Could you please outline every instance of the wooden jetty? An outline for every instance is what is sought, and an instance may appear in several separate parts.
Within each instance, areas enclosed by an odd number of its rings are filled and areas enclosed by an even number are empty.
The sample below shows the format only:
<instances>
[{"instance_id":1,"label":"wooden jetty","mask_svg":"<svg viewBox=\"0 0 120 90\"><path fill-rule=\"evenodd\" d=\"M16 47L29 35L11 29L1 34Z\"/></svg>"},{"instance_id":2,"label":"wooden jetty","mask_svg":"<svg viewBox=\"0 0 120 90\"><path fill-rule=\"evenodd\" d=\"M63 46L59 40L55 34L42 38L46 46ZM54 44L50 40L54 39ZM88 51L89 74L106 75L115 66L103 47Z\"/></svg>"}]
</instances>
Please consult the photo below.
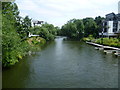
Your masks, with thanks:
<instances>
[{"instance_id":1,"label":"wooden jetty","mask_svg":"<svg viewBox=\"0 0 120 90\"><path fill-rule=\"evenodd\" d=\"M108 54L115 53L116 53L116 50L104 50L104 53Z\"/></svg>"},{"instance_id":2,"label":"wooden jetty","mask_svg":"<svg viewBox=\"0 0 120 90\"><path fill-rule=\"evenodd\" d=\"M85 42L88 44L98 47L103 47L103 45L98 44L91 42Z\"/></svg>"},{"instance_id":3,"label":"wooden jetty","mask_svg":"<svg viewBox=\"0 0 120 90\"><path fill-rule=\"evenodd\" d=\"M117 56L120 56L120 51L116 51L114 54Z\"/></svg>"},{"instance_id":4,"label":"wooden jetty","mask_svg":"<svg viewBox=\"0 0 120 90\"><path fill-rule=\"evenodd\" d=\"M120 56L120 48L113 47L107 46L102 45L91 42L85 42L88 44L95 46L95 49L100 50L104 50L105 53L110 54L108 53L113 53L117 56Z\"/></svg>"}]
</instances>

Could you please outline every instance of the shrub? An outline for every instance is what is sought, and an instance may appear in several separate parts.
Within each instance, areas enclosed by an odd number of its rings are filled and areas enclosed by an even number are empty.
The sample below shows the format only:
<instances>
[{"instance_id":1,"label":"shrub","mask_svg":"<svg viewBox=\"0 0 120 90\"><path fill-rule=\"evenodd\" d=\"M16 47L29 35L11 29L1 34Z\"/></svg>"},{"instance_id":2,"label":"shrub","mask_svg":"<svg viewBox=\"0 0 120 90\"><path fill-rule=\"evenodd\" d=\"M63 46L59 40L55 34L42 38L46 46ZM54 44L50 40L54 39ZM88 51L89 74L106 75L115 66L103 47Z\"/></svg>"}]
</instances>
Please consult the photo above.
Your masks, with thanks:
<instances>
[{"instance_id":1,"label":"shrub","mask_svg":"<svg viewBox=\"0 0 120 90\"><path fill-rule=\"evenodd\" d=\"M99 44L108 45L109 46L120 47L120 40L116 38L102 38L104 39L100 38L95 41L95 42Z\"/></svg>"}]
</instances>

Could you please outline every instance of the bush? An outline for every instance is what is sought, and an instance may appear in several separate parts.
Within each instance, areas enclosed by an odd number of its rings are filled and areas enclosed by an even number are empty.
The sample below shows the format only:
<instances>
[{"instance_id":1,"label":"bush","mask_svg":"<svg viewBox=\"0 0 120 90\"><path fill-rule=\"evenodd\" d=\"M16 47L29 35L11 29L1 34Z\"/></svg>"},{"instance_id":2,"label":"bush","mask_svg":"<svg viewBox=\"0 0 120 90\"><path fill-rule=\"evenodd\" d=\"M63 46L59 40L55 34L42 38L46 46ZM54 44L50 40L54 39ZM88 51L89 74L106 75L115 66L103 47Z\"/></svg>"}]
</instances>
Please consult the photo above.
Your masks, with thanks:
<instances>
[{"instance_id":1,"label":"bush","mask_svg":"<svg viewBox=\"0 0 120 90\"><path fill-rule=\"evenodd\" d=\"M109 46L120 47L120 40L116 38L104 38L102 39L101 37L99 40L98 38L95 42L99 44L108 45Z\"/></svg>"},{"instance_id":2,"label":"bush","mask_svg":"<svg viewBox=\"0 0 120 90\"><path fill-rule=\"evenodd\" d=\"M33 28L31 28L31 33L38 35L43 38L47 41L49 41L54 40L55 36L56 34L57 36L57 28L55 28L52 24L44 23L46 24L42 24L41 28L40 26L36 26Z\"/></svg>"},{"instance_id":3,"label":"bush","mask_svg":"<svg viewBox=\"0 0 120 90\"><path fill-rule=\"evenodd\" d=\"M88 42L93 41L96 39L92 36L94 35L89 35L88 37L84 38L83 37L83 41L90 41Z\"/></svg>"},{"instance_id":4,"label":"bush","mask_svg":"<svg viewBox=\"0 0 120 90\"><path fill-rule=\"evenodd\" d=\"M40 47L38 46L43 46L46 42L46 40L44 38L40 37L30 37L32 38L28 38L27 41L32 47L33 45L33 48L37 46Z\"/></svg>"}]
</instances>

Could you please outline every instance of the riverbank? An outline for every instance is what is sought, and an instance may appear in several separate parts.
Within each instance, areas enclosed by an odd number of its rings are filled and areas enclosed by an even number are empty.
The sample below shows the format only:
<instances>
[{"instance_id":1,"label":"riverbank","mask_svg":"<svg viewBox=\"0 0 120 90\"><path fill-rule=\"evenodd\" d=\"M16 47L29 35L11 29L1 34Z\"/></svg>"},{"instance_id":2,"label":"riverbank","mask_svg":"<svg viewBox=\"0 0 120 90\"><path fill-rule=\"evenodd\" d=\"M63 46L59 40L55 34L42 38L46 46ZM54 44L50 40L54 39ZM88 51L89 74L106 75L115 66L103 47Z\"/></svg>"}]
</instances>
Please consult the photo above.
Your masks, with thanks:
<instances>
[{"instance_id":1,"label":"riverbank","mask_svg":"<svg viewBox=\"0 0 120 90\"><path fill-rule=\"evenodd\" d=\"M120 56L120 38L98 38L96 39L90 35L89 37L85 38L83 38L83 42L84 41L88 44L95 46L95 49L102 50L104 50L105 53L112 53L116 55L116 56Z\"/></svg>"},{"instance_id":2,"label":"riverbank","mask_svg":"<svg viewBox=\"0 0 120 90\"><path fill-rule=\"evenodd\" d=\"M44 46L45 42L46 44L46 40L44 38L40 37L35 36L37 37L32 37L27 39L28 44L32 47L31 48L32 52L34 49L35 51L41 47Z\"/></svg>"},{"instance_id":3,"label":"riverbank","mask_svg":"<svg viewBox=\"0 0 120 90\"><path fill-rule=\"evenodd\" d=\"M33 54L33 52L35 52L42 49L40 48L43 47L45 45L46 41L44 38L40 37L29 37L31 38L26 38L24 41L24 43L22 43L21 47L17 47L21 49L16 52L17 53L13 52L9 52L9 53L11 56L11 58L3 58L3 61L2 59L3 62L3 66L2 64L3 68L9 67L17 63L26 56L29 55ZM7 57L8 57L8 55L4 56ZM7 62L5 61L8 60ZM4 60L5 59L7 60Z\"/></svg>"},{"instance_id":4,"label":"riverbank","mask_svg":"<svg viewBox=\"0 0 120 90\"><path fill-rule=\"evenodd\" d=\"M85 41L90 42L91 42L99 44L106 46L114 47L119 48L120 48L120 38L98 38L96 39L91 36L90 36L86 38L83 38L83 41L87 42Z\"/></svg>"},{"instance_id":5,"label":"riverbank","mask_svg":"<svg viewBox=\"0 0 120 90\"><path fill-rule=\"evenodd\" d=\"M91 42L85 42L88 44L95 46L95 49L102 50L104 50L105 53L112 53L117 56L120 56L120 48L113 47L101 45L102 44L98 44Z\"/></svg>"},{"instance_id":6,"label":"riverbank","mask_svg":"<svg viewBox=\"0 0 120 90\"><path fill-rule=\"evenodd\" d=\"M101 44L106 46L107 45L108 46L120 48L120 38L101 38L93 40L94 44L95 43Z\"/></svg>"}]
</instances>

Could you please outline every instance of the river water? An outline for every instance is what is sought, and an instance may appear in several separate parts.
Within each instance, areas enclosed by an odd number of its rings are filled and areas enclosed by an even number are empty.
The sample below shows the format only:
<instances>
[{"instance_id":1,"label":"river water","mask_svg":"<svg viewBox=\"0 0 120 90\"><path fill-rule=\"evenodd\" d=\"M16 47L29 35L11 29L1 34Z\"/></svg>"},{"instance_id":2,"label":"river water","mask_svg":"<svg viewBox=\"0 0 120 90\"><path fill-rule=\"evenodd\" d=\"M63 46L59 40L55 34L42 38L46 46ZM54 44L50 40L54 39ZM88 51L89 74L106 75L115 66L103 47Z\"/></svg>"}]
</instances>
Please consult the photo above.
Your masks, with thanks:
<instances>
[{"instance_id":1,"label":"river water","mask_svg":"<svg viewBox=\"0 0 120 90\"><path fill-rule=\"evenodd\" d=\"M49 43L39 52L35 55L28 56L26 57L14 66L9 69L3 70L3 88L117 88L118 86L118 58L110 54L104 55L103 51L95 50L93 46L87 45L86 43L77 41L64 41L62 37L57 37L54 42Z\"/></svg>"}]
</instances>

